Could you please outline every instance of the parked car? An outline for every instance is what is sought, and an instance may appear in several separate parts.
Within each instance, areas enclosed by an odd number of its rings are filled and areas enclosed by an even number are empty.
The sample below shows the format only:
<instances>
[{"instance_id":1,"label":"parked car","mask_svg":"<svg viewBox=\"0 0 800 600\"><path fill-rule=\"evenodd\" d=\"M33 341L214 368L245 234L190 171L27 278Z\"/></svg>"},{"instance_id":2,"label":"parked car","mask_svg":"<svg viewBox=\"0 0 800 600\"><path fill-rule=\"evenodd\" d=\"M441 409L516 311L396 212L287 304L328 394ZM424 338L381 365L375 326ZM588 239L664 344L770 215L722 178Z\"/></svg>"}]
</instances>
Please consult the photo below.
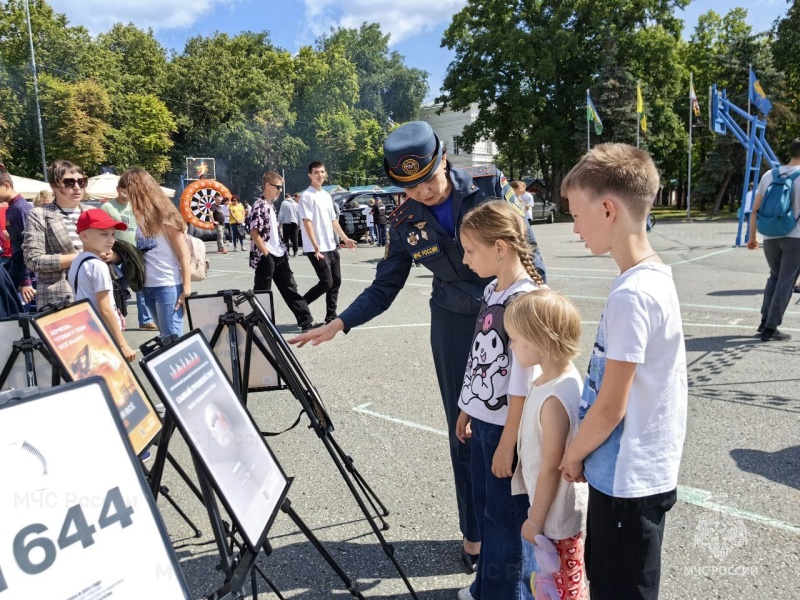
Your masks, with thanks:
<instances>
[{"instance_id":1,"label":"parked car","mask_svg":"<svg viewBox=\"0 0 800 600\"><path fill-rule=\"evenodd\" d=\"M544 199L543 197L538 194L533 194L534 203L531 209L531 221L545 221L549 223L554 223L557 213L557 206L553 203Z\"/></svg>"},{"instance_id":2,"label":"parked car","mask_svg":"<svg viewBox=\"0 0 800 600\"><path fill-rule=\"evenodd\" d=\"M364 213L364 207L369 205L371 199L379 197L386 208L387 217L396 207L394 195L386 192L355 192L335 199L340 211L339 222L346 235L356 241L360 241L365 235L367 231L367 217Z\"/></svg>"}]
</instances>

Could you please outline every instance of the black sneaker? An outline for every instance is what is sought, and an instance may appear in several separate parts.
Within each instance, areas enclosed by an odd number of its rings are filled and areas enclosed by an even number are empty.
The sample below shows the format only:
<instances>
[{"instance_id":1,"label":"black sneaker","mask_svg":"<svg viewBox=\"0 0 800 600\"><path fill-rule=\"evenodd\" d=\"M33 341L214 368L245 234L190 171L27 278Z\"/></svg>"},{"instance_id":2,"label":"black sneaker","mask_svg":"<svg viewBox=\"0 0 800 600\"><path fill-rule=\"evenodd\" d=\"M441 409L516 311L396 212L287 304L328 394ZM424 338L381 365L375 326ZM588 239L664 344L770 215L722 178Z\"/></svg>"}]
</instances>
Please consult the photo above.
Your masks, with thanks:
<instances>
[{"instance_id":1,"label":"black sneaker","mask_svg":"<svg viewBox=\"0 0 800 600\"><path fill-rule=\"evenodd\" d=\"M793 288L793 293L800 293L800 285L795 285Z\"/></svg>"},{"instance_id":2,"label":"black sneaker","mask_svg":"<svg viewBox=\"0 0 800 600\"><path fill-rule=\"evenodd\" d=\"M338 315L334 315L334 316L325 318L324 323L326 325L338 318Z\"/></svg>"},{"instance_id":3,"label":"black sneaker","mask_svg":"<svg viewBox=\"0 0 800 600\"><path fill-rule=\"evenodd\" d=\"M303 332L320 327L324 324L320 323L312 321L313 322L305 323L307 324L300 325L300 327Z\"/></svg>"},{"instance_id":4,"label":"black sneaker","mask_svg":"<svg viewBox=\"0 0 800 600\"><path fill-rule=\"evenodd\" d=\"M761 341L786 341L791 339L791 335L783 333L776 329L770 328L765 328L761 335Z\"/></svg>"},{"instance_id":5,"label":"black sneaker","mask_svg":"<svg viewBox=\"0 0 800 600\"><path fill-rule=\"evenodd\" d=\"M760 337L760 335L764 330L766 326L766 320L762 320L757 328L757 332L756 337Z\"/></svg>"}]
</instances>

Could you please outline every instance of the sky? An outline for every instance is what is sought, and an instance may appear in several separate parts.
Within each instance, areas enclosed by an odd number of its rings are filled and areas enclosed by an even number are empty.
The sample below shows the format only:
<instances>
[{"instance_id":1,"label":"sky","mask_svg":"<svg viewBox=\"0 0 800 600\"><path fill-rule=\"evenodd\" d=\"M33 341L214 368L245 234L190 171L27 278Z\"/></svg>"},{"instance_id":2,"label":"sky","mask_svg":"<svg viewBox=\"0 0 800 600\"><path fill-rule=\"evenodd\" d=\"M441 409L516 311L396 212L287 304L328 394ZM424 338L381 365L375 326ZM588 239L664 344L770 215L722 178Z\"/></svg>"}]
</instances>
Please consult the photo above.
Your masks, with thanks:
<instances>
[{"instance_id":1,"label":"sky","mask_svg":"<svg viewBox=\"0 0 800 600\"><path fill-rule=\"evenodd\" d=\"M357 27L364 22L378 22L389 35L392 49L405 56L406 64L429 72L430 90L426 102L436 97L454 53L441 47L443 35L453 15L466 4L466 0L404 0L400 3L375 0L124 0L48 0L56 11L66 14L71 24L84 25L94 35L108 30L114 22L131 22L141 28L152 28L158 41L169 50L181 51L187 39L199 35L206 36L218 31L234 35L244 30L269 31L273 44L294 53L303 45L312 45L318 36L337 26ZM689 37L700 15L712 9L722 14L735 7L748 8L748 22L756 32L768 30L776 19L785 15L788 5L786 0L695 0L683 11L684 39Z\"/></svg>"}]
</instances>

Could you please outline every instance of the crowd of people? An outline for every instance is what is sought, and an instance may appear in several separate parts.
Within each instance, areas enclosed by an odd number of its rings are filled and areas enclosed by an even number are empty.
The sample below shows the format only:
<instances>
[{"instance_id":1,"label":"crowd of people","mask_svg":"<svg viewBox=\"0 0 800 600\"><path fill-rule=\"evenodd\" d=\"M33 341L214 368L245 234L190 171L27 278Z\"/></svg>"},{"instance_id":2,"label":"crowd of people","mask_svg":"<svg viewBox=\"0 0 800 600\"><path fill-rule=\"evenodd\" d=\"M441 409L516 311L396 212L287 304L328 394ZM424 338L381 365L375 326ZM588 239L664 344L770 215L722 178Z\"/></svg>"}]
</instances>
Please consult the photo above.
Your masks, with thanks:
<instances>
[{"instance_id":1,"label":"crowd of people","mask_svg":"<svg viewBox=\"0 0 800 600\"><path fill-rule=\"evenodd\" d=\"M565 177L559 192L568 199L575 232L592 255L611 254L620 271L611 286L598 327L586 377L581 377L574 363L582 334L580 313L571 299L547 286L545 265L525 211L524 189L513 189L497 169L471 174L450 164L443 145L426 122L402 124L384 141L384 167L391 182L404 189L407 200L388 216L371 206L373 242L387 247L372 282L344 312L337 309L341 274L340 247L357 248L341 228L332 198L323 188L326 165L313 161L308 167L309 186L295 198L284 198L284 180L273 170L262 175L262 194L248 211L235 196L223 214L221 200L214 210L221 252L227 228L235 251L249 239L249 265L254 271L254 291L271 290L273 281L303 332L289 343L318 345L387 311L405 284L413 263L432 271L431 348L447 423L460 529L463 536L459 555L475 581L458 592L458 600L514 600L538 598L657 599L666 514L675 503L687 416L687 369L680 308L671 270L651 247L647 234L647 217L660 183L657 168L646 152L625 144L602 144L589 151ZM31 205L15 192L9 173L0 167L0 201L8 203L7 222L11 253L2 281L11 281L18 305L42 308L85 298L94 305L128 361L137 354L124 340L125 312L117 296L117 279L130 277L130 256L141 256L136 290L141 297L140 320L163 333L183 334L183 307L191 286L183 218L152 177L142 169L129 169L119 179L117 199L95 210L81 204L88 179L78 165L58 159L47 169L54 199ZM765 240L770 273L759 332L765 341L785 339L778 330L798 269L796 245L800 229L796 224L787 236ZM319 279L305 294L299 293L289 259L301 249ZM790 176L800 169L800 139L792 143L792 162L772 176ZM315 323L309 305L325 296L325 321ZM752 209L758 211L770 183L764 176ZM3 310L12 310L8 292L0 297ZM793 191L793 205L800 214L800 191Z\"/></svg>"}]
</instances>

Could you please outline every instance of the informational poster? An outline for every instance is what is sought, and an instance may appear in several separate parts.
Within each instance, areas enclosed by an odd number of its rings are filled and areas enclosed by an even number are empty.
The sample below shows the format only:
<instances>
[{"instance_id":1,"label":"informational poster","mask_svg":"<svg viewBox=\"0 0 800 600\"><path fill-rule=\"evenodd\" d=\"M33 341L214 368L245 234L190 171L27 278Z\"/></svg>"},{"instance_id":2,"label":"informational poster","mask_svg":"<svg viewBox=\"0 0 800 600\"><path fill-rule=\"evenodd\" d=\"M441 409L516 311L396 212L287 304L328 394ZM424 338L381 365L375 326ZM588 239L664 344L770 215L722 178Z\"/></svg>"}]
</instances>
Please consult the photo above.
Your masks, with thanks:
<instances>
[{"instance_id":1,"label":"informational poster","mask_svg":"<svg viewBox=\"0 0 800 600\"><path fill-rule=\"evenodd\" d=\"M226 378L207 341L199 331L195 330L167 348L147 356L142 362L143 367L186 440L206 470L216 491L250 548L259 550L289 486L286 476Z\"/></svg>"},{"instance_id":2,"label":"informational poster","mask_svg":"<svg viewBox=\"0 0 800 600\"><path fill-rule=\"evenodd\" d=\"M197 180L202 178L209 179L215 179L215 158L204 158L186 157L187 173L187 180Z\"/></svg>"},{"instance_id":3,"label":"informational poster","mask_svg":"<svg viewBox=\"0 0 800 600\"><path fill-rule=\"evenodd\" d=\"M219 324L219 318L227 312L226 302L223 294L191 296L187 298L187 315L191 329L199 329L205 337L210 342ZM251 352L251 358L247 389L254 392L272 390L280 388L280 381L276 370L254 342ZM213 349L229 378L232 379L230 346L228 328L224 327ZM236 326L241 376L243 376L246 342L246 329L238 322ZM255 293L268 314L273 317L272 298L269 292ZM268 348L260 332L255 328L253 336L261 341L264 348ZM242 308L246 311L250 304L243 304Z\"/></svg>"},{"instance_id":4,"label":"informational poster","mask_svg":"<svg viewBox=\"0 0 800 600\"><path fill-rule=\"evenodd\" d=\"M161 600L187 600L191 597L141 468L127 443L107 386L101 378L95 377L85 381L66 384L24 400L12 400L0 407L0 494L0 599L5 600L126 600L138 598L157 598Z\"/></svg>"},{"instance_id":5,"label":"informational poster","mask_svg":"<svg viewBox=\"0 0 800 600\"><path fill-rule=\"evenodd\" d=\"M73 381L79 381L94 375L99 375L106 381L127 432L134 451L139 454L150 444L162 427L157 414L146 396L129 365L122 355L99 316L88 301L83 300L60 310L34 317L34 324L42 339Z\"/></svg>"},{"instance_id":6,"label":"informational poster","mask_svg":"<svg viewBox=\"0 0 800 600\"><path fill-rule=\"evenodd\" d=\"M0 320L0 369L1 375L14 350L13 343L23 338L23 332L17 318ZM24 355L20 353L11 367L8 378L0 385L0 390L19 389L28 386L25 359ZM43 389L51 387L52 379L52 369L50 364L40 352L33 350L34 367L38 388ZM38 339L38 334L31 326L30 330L31 338Z\"/></svg>"}]
</instances>

